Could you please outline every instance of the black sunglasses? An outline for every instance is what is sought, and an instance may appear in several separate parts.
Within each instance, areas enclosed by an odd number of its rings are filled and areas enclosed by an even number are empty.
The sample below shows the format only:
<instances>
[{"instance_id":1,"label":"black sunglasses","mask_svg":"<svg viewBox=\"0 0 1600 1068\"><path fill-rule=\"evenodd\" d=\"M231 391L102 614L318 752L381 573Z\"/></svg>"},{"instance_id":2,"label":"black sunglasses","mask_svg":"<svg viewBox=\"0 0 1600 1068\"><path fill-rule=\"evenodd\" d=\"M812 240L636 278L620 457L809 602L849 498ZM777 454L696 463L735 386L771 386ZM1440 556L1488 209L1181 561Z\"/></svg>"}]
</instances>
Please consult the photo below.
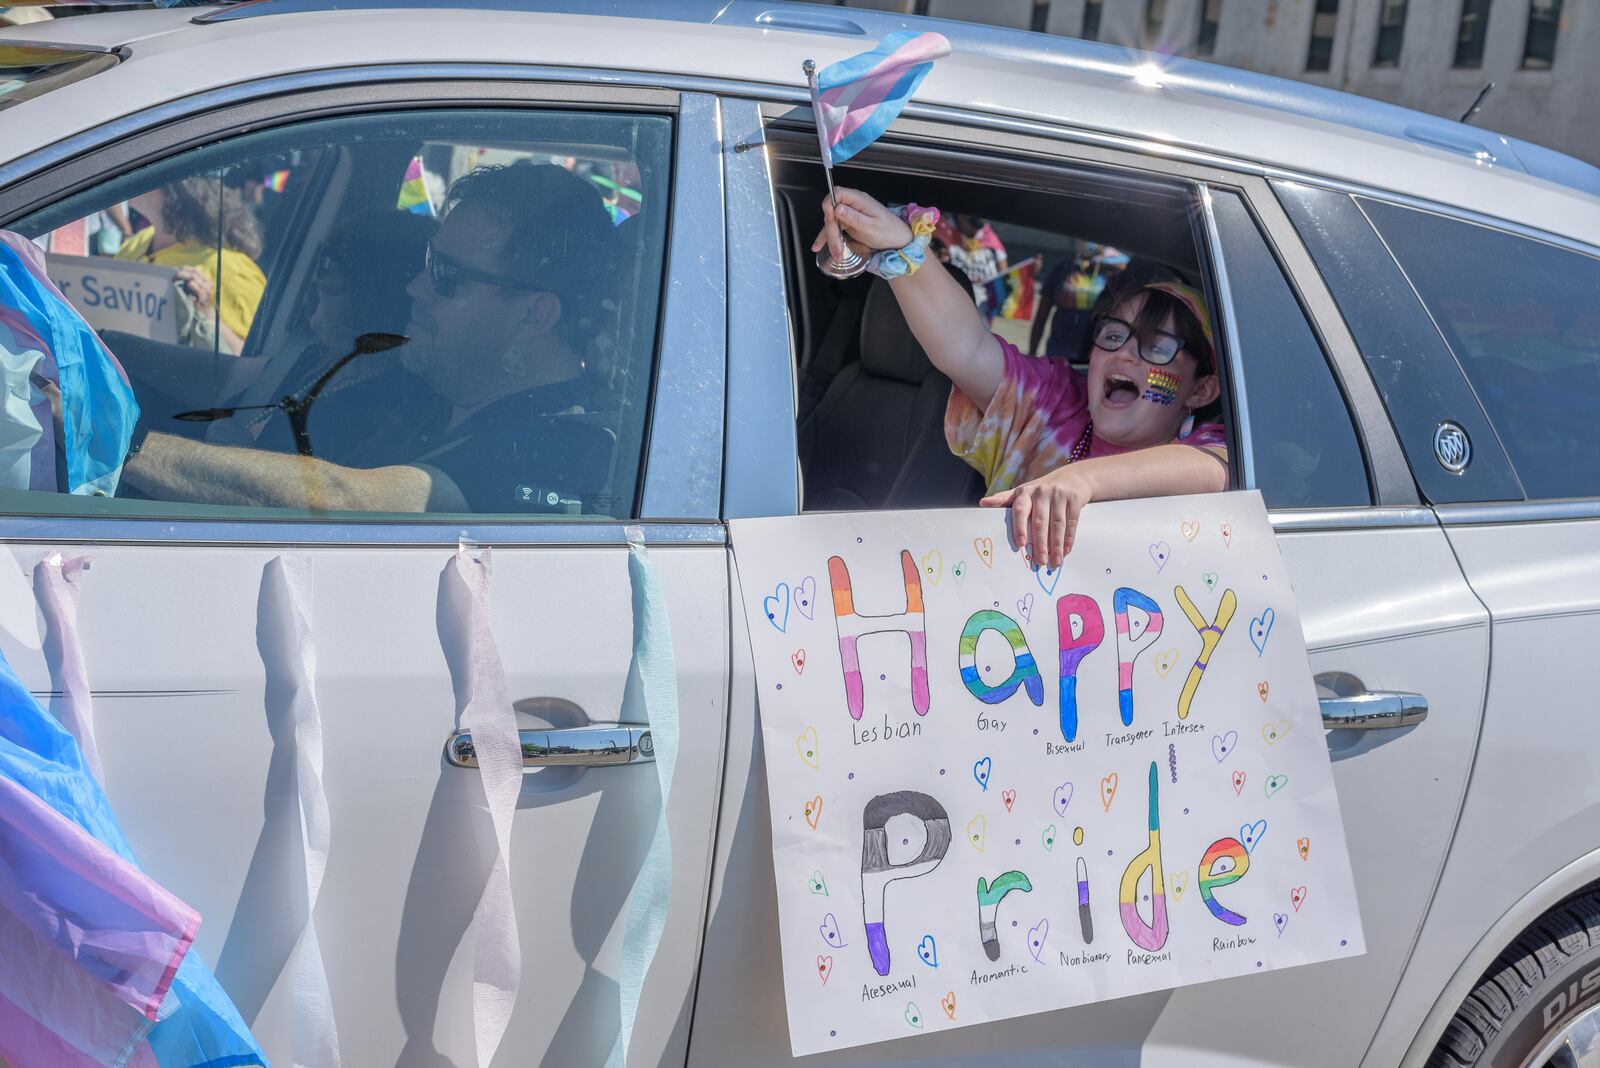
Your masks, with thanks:
<instances>
[{"instance_id":1,"label":"black sunglasses","mask_svg":"<svg viewBox=\"0 0 1600 1068\"><path fill-rule=\"evenodd\" d=\"M425 251L425 264L433 291L440 297L449 298L455 295L457 284L461 281L475 281L504 288L534 291L542 288L520 279L473 270L438 252L430 244Z\"/></svg>"}]
</instances>

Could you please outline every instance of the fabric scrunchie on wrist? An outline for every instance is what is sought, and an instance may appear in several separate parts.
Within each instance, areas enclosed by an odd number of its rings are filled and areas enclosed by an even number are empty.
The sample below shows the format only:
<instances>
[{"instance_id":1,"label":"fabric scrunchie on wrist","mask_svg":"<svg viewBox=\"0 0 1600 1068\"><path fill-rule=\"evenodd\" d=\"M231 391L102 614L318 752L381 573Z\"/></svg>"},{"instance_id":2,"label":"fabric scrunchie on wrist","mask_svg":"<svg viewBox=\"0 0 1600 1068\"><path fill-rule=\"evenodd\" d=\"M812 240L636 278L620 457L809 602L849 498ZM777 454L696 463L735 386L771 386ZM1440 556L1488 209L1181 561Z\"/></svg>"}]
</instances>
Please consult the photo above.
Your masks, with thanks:
<instances>
[{"instance_id":1,"label":"fabric scrunchie on wrist","mask_svg":"<svg viewBox=\"0 0 1600 1068\"><path fill-rule=\"evenodd\" d=\"M867 270L881 278L890 279L911 275L922 266L926 256L926 251L940 218L938 208L908 204L894 210L897 215L911 227L912 241L900 249L876 251L868 260Z\"/></svg>"}]
</instances>

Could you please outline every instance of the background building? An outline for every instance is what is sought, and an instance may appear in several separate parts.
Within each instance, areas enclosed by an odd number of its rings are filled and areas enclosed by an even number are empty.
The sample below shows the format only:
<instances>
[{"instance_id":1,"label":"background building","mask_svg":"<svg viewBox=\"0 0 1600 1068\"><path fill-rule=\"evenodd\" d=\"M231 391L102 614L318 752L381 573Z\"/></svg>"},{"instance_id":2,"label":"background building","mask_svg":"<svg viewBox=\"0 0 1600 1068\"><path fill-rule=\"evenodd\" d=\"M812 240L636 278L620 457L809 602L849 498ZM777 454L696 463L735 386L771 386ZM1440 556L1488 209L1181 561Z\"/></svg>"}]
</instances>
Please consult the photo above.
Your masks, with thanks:
<instances>
[{"instance_id":1,"label":"background building","mask_svg":"<svg viewBox=\"0 0 1600 1068\"><path fill-rule=\"evenodd\" d=\"M1487 83L1495 85L1472 120L1476 125L1542 144L1600 164L1600 124L1589 110L1600 86L1600 6L1591 0L945 0L841 0L846 5L973 21L1142 47L1339 89L1451 118L1461 118Z\"/></svg>"}]
</instances>

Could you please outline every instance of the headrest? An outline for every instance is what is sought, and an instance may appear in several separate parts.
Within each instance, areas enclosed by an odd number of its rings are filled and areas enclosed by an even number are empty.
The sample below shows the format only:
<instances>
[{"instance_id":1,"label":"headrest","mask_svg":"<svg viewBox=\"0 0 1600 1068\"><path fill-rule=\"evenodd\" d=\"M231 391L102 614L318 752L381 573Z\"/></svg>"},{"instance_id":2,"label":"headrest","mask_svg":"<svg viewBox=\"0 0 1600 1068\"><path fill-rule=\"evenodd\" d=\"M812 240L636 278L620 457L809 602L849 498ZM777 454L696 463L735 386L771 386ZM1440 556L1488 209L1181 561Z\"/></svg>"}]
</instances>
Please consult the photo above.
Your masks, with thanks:
<instances>
[{"instance_id":1,"label":"headrest","mask_svg":"<svg viewBox=\"0 0 1600 1068\"><path fill-rule=\"evenodd\" d=\"M887 281L873 278L861 315L859 335L861 369L870 375L920 385L933 369L930 360L915 340Z\"/></svg>"},{"instance_id":2,"label":"headrest","mask_svg":"<svg viewBox=\"0 0 1600 1068\"><path fill-rule=\"evenodd\" d=\"M933 369L931 362L915 340L887 281L874 277L863 306L859 340L861 369L869 374L920 385ZM924 269L946 271L970 301L976 298L967 276L954 265L929 257Z\"/></svg>"}]
</instances>

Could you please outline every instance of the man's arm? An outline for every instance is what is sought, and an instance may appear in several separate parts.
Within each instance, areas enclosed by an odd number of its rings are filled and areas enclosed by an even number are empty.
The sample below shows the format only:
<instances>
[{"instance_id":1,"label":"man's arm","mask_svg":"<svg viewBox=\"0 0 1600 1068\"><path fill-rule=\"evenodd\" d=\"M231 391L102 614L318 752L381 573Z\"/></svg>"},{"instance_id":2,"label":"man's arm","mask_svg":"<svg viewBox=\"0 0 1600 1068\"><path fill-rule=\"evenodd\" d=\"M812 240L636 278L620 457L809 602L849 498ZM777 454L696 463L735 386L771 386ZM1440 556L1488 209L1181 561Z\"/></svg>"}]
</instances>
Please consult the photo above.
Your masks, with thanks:
<instances>
[{"instance_id":1,"label":"man's arm","mask_svg":"<svg viewBox=\"0 0 1600 1068\"><path fill-rule=\"evenodd\" d=\"M338 511L425 512L433 489L431 475L414 467L392 466L370 469L345 468L317 458L214 445L152 431L124 467L124 478L157 499L204 503Z\"/></svg>"}]
</instances>

